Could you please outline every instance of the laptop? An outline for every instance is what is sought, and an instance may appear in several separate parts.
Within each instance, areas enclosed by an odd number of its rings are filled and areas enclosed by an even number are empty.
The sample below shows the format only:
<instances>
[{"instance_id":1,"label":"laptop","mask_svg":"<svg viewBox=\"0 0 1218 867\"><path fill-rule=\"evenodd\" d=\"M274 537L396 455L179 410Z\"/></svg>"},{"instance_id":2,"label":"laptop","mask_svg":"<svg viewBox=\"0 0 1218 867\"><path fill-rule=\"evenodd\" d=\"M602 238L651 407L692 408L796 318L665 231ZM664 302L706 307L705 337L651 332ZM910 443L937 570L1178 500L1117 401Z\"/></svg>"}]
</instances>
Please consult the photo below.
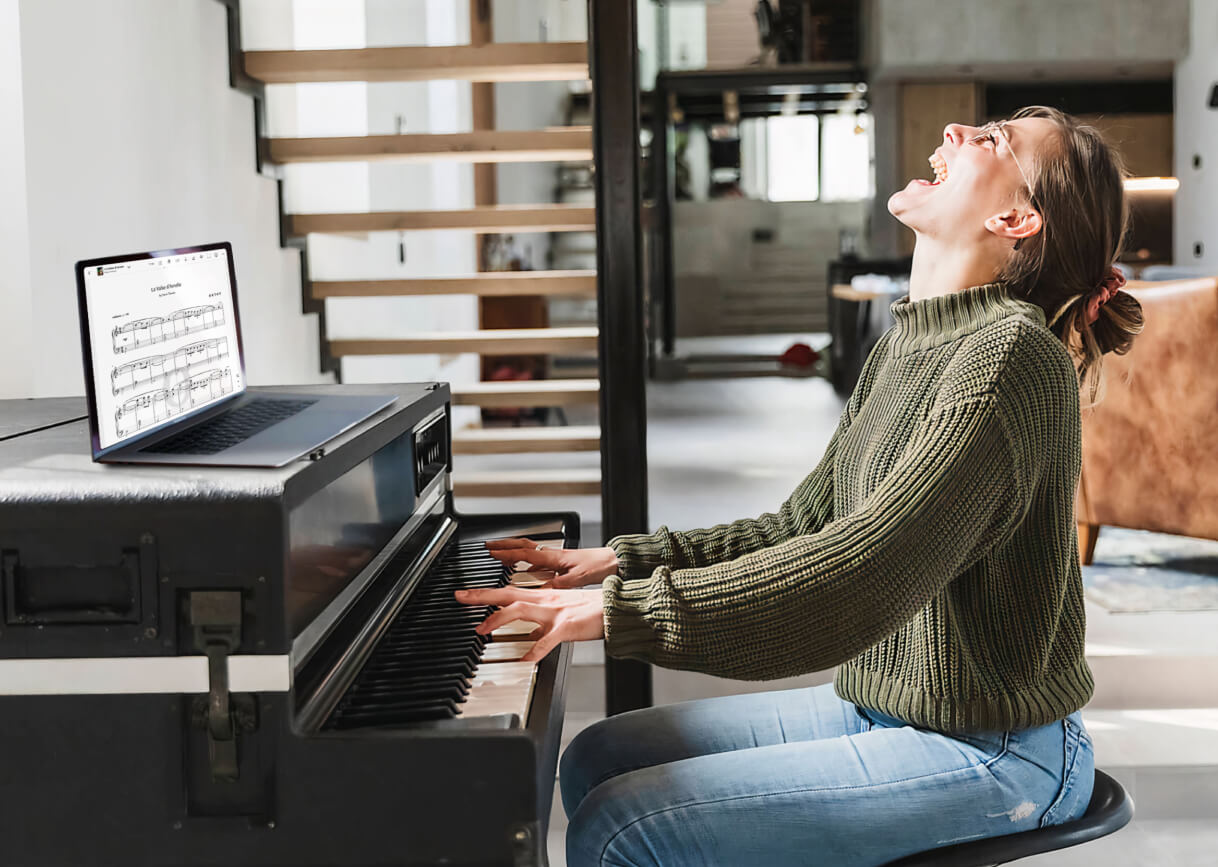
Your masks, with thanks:
<instances>
[{"instance_id":1,"label":"laptop","mask_svg":"<svg viewBox=\"0 0 1218 867\"><path fill-rule=\"evenodd\" d=\"M395 402L393 397L294 393L251 393L247 390L231 244L221 243L87 260L75 264L93 460L100 462L277 467L304 456L319 457L326 442Z\"/></svg>"}]
</instances>

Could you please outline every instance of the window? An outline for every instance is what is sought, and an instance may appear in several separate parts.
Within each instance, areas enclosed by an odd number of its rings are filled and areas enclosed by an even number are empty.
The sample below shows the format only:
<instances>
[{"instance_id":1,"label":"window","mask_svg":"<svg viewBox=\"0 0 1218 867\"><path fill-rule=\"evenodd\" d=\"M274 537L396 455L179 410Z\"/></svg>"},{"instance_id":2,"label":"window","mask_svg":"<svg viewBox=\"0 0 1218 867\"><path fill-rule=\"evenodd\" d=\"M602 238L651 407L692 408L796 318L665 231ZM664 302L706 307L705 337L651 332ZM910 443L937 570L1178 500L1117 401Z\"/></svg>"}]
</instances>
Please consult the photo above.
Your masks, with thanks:
<instances>
[{"instance_id":1,"label":"window","mask_svg":"<svg viewBox=\"0 0 1218 867\"><path fill-rule=\"evenodd\" d=\"M821 154L821 199L827 201L870 199L874 194L874 175L872 169L872 117L868 114L832 114L822 117Z\"/></svg>"},{"instance_id":2,"label":"window","mask_svg":"<svg viewBox=\"0 0 1218 867\"><path fill-rule=\"evenodd\" d=\"M766 198L771 201L814 201L820 197L819 158L819 118L814 115L779 116L766 117Z\"/></svg>"}]
</instances>

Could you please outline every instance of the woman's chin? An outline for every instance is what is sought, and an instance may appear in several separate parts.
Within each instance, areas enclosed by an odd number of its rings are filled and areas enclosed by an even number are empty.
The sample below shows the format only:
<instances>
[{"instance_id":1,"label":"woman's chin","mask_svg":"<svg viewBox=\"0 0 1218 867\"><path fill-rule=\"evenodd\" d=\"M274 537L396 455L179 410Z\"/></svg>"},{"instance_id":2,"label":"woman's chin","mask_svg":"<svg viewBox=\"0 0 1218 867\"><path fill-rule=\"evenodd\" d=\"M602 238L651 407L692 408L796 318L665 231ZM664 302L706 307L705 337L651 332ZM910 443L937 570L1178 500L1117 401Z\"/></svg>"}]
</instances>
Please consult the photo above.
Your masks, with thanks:
<instances>
[{"instance_id":1,"label":"woman's chin","mask_svg":"<svg viewBox=\"0 0 1218 867\"><path fill-rule=\"evenodd\" d=\"M908 195L908 188L896 191L891 195L887 201L887 209L897 220L907 225L906 217L912 204Z\"/></svg>"}]
</instances>

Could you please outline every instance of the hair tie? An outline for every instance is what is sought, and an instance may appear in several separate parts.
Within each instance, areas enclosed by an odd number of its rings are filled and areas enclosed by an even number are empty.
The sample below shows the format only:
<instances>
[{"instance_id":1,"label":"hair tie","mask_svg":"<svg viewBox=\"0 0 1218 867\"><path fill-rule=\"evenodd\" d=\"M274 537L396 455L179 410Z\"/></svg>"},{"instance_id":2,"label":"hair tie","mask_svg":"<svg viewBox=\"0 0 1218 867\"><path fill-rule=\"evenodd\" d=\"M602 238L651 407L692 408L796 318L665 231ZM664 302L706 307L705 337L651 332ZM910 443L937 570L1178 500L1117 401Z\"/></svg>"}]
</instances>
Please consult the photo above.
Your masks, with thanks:
<instances>
[{"instance_id":1,"label":"hair tie","mask_svg":"<svg viewBox=\"0 0 1218 867\"><path fill-rule=\"evenodd\" d=\"M1126 285L1126 279L1123 273L1113 265L1107 274L1098 285L1089 299L1086 310L1086 321L1089 326L1095 322L1099 314L1099 307L1109 300Z\"/></svg>"}]
</instances>

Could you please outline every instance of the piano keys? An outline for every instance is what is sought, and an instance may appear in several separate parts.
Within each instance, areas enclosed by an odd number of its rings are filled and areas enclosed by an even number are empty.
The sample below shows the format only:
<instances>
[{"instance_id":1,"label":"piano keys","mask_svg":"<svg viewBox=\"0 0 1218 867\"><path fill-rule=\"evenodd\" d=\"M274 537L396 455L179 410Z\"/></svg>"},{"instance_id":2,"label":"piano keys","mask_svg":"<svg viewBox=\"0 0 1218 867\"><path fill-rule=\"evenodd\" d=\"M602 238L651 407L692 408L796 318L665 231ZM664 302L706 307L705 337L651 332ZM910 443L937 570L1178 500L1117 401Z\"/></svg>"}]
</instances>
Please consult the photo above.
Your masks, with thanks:
<instances>
[{"instance_id":1,"label":"piano keys","mask_svg":"<svg viewBox=\"0 0 1218 867\"><path fill-rule=\"evenodd\" d=\"M482 542L468 542L451 548L422 582L379 644L324 728L345 729L511 713L526 723L537 664L518 661L534 642L502 641L476 634L474 629L493 609L488 606L468 606L455 601L454 590L505 586L511 573L490 556ZM518 636L519 630L509 630L508 635Z\"/></svg>"},{"instance_id":2,"label":"piano keys","mask_svg":"<svg viewBox=\"0 0 1218 867\"><path fill-rule=\"evenodd\" d=\"M0 440L0 715L0 831L7 867L84 864L159 867L373 864L543 864L571 648L562 645L538 663L522 662L536 625L517 621L482 637L473 628L491 611L458 604L451 591L523 580L488 555L484 541L522 535L548 545L578 546L579 518L572 514L464 516L452 507L448 386L343 386L345 390L398 396L392 409L330 442L323 457L272 470L104 465L91 463L83 410L55 404L53 426L37 401L21 401L30 423L8 423Z\"/></svg>"}]
</instances>

